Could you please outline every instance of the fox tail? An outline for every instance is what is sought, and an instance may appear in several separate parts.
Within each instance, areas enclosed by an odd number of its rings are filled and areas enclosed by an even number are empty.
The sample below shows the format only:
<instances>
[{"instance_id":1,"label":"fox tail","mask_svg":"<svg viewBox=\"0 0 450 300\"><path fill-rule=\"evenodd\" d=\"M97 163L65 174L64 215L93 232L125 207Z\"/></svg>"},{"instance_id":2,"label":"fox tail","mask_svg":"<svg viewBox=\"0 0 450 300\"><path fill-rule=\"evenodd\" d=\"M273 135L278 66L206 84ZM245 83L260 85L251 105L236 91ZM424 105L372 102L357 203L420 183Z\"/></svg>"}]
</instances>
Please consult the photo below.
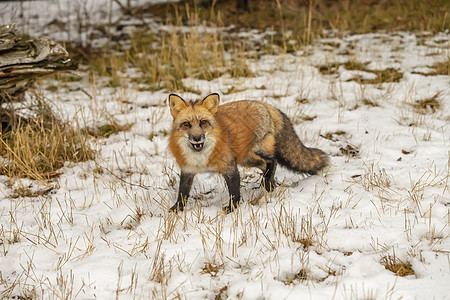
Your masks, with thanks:
<instances>
[{"instance_id":1,"label":"fox tail","mask_svg":"<svg viewBox=\"0 0 450 300\"><path fill-rule=\"evenodd\" d=\"M292 171L299 173L317 174L318 171L329 165L329 158L322 150L315 148L309 148L303 145L296 133L290 120L284 113L280 111L282 118L282 128L275 134L276 146L276 150L275 155L278 162L283 166Z\"/></svg>"}]
</instances>

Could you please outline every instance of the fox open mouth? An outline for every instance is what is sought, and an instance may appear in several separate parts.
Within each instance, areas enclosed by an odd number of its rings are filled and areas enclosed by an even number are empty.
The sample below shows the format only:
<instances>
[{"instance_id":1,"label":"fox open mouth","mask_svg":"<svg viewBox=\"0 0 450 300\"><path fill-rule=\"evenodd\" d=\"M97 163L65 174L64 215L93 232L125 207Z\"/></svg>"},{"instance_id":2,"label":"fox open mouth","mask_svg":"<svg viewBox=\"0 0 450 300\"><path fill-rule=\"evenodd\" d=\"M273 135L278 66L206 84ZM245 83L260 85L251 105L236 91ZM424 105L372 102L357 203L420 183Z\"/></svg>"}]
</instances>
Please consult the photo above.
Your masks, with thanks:
<instances>
[{"instance_id":1,"label":"fox open mouth","mask_svg":"<svg viewBox=\"0 0 450 300\"><path fill-rule=\"evenodd\" d=\"M191 143L192 146L194 150L198 152L202 150L204 145L204 143Z\"/></svg>"}]
</instances>

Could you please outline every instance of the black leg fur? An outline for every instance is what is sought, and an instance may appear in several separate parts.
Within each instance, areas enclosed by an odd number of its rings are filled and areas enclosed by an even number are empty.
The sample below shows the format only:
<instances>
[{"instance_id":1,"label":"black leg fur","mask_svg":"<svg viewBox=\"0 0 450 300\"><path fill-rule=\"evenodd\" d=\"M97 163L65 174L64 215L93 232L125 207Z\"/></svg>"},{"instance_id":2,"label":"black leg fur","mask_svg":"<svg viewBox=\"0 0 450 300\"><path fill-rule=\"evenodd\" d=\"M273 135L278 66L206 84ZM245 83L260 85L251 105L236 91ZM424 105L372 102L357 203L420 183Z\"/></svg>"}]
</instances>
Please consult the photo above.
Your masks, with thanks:
<instances>
[{"instance_id":1,"label":"black leg fur","mask_svg":"<svg viewBox=\"0 0 450 300\"><path fill-rule=\"evenodd\" d=\"M239 203L240 199L240 177L238 169L236 163L233 169L229 174L225 174L223 175L227 184L230 198L229 204L228 206L224 208L224 211L228 213L232 211L236 208Z\"/></svg>"},{"instance_id":2,"label":"black leg fur","mask_svg":"<svg viewBox=\"0 0 450 300\"><path fill-rule=\"evenodd\" d=\"M273 191L275 188L275 181L274 177L277 165L277 162L275 158L272 159L266 162L267 166L265 171L263 175L263 180L262 184L268 193L269 192Z\"/></svg>"},{"instance_id":3,"label":"black leg fur","mask_svg":"<svg viewBox=\"0 0 450 300\"><path fill-rule=\"evenodd\" d=\"M174 211L175 212L179 211L183 211L184 209L185 204L189 196L189 192L190 192L195 174L189 173L185 173L181 172L179 188L179 191L177 201L170 209L170 211Z\"/></svg>"},{"instance_id":4,"label":"black leg fur","mask_svg":"<svg viewBox=\"0 0 450 300\"><path fill-rule=\"evenodd\" d=\"M266 168L264 172L262 181L262 185L266 190L268 192L273 191L275 188L275 179L274 177L277 165L277 160L275 156L273 155L266 155L262 153L258 152L254 154L256 154L262 158L266 163Z\"/></svg>"}]
</instances>

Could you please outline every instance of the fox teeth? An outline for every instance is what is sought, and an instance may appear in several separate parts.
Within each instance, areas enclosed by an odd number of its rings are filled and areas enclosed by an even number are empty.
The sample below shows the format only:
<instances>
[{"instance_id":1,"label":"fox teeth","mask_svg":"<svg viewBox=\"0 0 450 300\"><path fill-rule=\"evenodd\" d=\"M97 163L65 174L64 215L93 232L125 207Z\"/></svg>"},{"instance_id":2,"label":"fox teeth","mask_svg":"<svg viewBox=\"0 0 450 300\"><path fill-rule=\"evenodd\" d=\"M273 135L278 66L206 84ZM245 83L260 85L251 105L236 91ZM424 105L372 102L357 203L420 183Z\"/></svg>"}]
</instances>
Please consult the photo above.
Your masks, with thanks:
<instances>
[{"instance_id":1,"label":"fox teeth","mask_svg":"<svg viewBox=\"0 0 450 300\"><path fill-rule=\"evenodd\" d=\"M195 151L201 151L203 147L203 143L199 143L197 144L192 144L193 147Z\"/></svg>"}]
</instances>

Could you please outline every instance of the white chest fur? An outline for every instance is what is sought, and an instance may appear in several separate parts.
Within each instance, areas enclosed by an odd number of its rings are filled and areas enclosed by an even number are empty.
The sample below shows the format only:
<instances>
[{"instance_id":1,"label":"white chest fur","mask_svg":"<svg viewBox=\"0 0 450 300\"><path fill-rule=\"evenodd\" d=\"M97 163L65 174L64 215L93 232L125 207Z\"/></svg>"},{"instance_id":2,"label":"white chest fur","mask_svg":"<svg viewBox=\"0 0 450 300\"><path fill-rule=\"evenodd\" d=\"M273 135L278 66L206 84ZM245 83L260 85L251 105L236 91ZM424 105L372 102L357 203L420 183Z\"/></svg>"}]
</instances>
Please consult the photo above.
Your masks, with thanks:
<instances>
[{"instance_id":1,"label":"white chest fur","mask_svg":"<svg viewBox=\"0 0 450 300\"><path fill-rule=\"evenodd\" d=\"M182 154L186 162L186 166L183 167L183 171L191 173L198 173L214 171L214 168L207 166L208 162L216 143L215 137L206 134L203 149L200 151L195 151L192 146L187 137L180 138L178 142L181 149Z\"/></svg>"}]
</instances>

